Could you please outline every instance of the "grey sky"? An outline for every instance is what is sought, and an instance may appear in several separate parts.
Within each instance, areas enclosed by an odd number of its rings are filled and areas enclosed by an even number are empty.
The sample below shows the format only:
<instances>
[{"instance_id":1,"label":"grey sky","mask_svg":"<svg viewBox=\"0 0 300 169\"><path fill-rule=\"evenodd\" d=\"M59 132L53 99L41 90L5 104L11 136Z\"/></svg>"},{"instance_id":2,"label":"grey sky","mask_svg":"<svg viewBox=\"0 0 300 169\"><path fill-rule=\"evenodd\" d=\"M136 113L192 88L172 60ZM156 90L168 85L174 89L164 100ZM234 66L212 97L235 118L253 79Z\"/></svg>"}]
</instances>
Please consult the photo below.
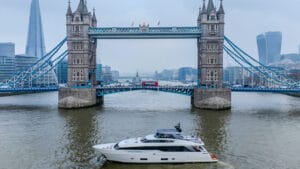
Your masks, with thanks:
<instances>
[{"instance_id":1,"label":"grey sky","mask_svg":"<svg viewBox=\"0 0 300 169\"><path fill-rule=\"evenodd\" d=\"M224 4L226 15L226 35L248 52L253 55L257 56L256 35L266 31L282 31L283 35L283 44L282 53L294 53L298 51L297 47L300 43L300 24L299 20L300 16L299 10L300 0L290 0L286 1L276 0L224 0ZM195 40L106 40L99 41L98 54L98 58L104 65L110 65L115 69L129 73L136 71L136 70L149 72L160 71L164 68L177 68L183 66L191 66L196 67L197 53ZM159 19L162 26L195 26L199 10L202 0L88 0L88 4L90 11L95 6L98 19L99 26L130 26L133 21L137 25L145 21L155 27ZM24 53L27 35L29 12L30 4L31 0L1 0L0 13L1 26L0 29L0 42L12 42L16 43L16 53ZM67 0L40 0L41 9L47 50L49 50L65 36L65 15L67 7ZM79 0L71 0L73 11L77 6ZM228 65L234 65L227 57L225 63ZM215 4L219 7L219 0L215 0Z\"/></svg>"}]
</instances>

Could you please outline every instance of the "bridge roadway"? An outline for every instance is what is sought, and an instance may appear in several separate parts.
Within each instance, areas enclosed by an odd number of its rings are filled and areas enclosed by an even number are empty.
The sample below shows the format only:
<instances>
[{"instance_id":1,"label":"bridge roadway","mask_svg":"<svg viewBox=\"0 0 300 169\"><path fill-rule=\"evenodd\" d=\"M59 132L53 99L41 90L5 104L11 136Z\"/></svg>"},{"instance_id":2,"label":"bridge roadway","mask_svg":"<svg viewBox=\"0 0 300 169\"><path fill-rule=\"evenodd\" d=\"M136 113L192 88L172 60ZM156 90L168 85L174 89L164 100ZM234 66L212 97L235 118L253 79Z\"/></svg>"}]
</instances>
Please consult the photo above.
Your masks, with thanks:
<instances>
[{"instance_id":1,"label":"bridge roadway","mask_svg":"<svg viewBox=\"0 0 300 169\"><path fill-rule=\"evenodd\" d=\"M99 96L103 96L111 94L125 92L141 90L145 90L158 91L171 93L189 96L192 96L194 91L195 86L160 86L156 87L138 86L129 86L111 87L106 86L102 87L97 87L97 95ZM245 88L235 87L237 88L232 88L230 89L234 92L249 92L268 93L273 93L294 94L300 94L300 88ZM9 93L28 92L47 92L58 91L59 87L58 86L54 86L52 87L43 87L21 88L0 88L0 93Z\"/></svg>"}]
</instances>

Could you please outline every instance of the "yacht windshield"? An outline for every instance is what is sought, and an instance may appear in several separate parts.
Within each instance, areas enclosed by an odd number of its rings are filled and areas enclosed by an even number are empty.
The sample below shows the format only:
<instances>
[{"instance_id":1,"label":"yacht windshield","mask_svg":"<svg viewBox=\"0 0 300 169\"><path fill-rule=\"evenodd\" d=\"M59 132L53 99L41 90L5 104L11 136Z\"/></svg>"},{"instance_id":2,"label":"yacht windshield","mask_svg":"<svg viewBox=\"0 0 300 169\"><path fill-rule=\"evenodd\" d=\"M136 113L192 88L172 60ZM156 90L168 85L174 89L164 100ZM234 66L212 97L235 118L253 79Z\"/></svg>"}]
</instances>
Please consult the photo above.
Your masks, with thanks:
<instances>
[{"instance_id":1,"label":"yacht windshield","mask_svg":"<svg viewBox=\"0 0 300 169\"><path fill-rule=\"evenodd\" d=\"M183 139L183 136L181 134L175 133L156 133L155 137L158 138L162 138L177 139Z\"/></svg>"},{"instance_id":2,"label":"yacht windshield","mask_svg":"<svg viewBox=\"0 0 300 169\"><path fill-rule=\"evenodd\" d=\"M141 140L141 142L146 143L171 143L175 141L170 140L149 140L145 138Z\"/></svg>"}]
</instances>

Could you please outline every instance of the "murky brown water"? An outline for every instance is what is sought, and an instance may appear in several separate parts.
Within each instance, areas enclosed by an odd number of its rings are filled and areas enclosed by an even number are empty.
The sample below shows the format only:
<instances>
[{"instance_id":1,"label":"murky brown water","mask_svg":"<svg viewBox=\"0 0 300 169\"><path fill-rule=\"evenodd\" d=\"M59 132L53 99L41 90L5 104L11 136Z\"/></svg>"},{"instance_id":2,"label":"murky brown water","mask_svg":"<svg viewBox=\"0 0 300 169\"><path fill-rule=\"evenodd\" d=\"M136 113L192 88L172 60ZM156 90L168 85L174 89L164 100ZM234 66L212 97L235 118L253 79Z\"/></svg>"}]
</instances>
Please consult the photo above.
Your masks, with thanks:
<instances>
[{"instance_id":1,"label":"murky brown water","mask_svg":"<svg viewBox=\"0 0 300 169\"><path fill-rule=\"evenodd\" d=\"M0 97L0 169L37 168L91 168L114 169L222 169L230 168L251 169L295 169L300 167L300 160L299 156L300 150L300 98L276 94L233 93L233 109L229 111L216 112L210 111L202 111L191 109L190 98L171 94L146 91L140 91L106 96L104 106L78 110L57 110L57 93L50 93L5 97ZM92 145L99 143L114 142L130 137L143 136L152 133L158 128L169 128L173 126L180 121L185 134L197 134L203 139L208 150L217 154L220 160L218 164L193 164L171 165L133 165L109 163L102 164L96 161Z\"/></svg>"}]
</instances>

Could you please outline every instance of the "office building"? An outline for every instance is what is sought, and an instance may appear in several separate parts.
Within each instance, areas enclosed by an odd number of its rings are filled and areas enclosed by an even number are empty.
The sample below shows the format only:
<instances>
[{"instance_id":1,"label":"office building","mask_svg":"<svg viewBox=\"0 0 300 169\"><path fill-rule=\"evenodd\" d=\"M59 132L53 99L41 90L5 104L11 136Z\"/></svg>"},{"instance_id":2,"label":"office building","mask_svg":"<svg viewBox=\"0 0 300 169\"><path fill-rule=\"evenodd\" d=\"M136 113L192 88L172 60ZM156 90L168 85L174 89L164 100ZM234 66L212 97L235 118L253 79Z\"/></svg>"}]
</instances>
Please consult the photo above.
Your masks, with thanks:
<instances>
[{"instance_id":1,"label":"office building","mask_svg":"<svg viewBox=\"0 0 300 169\"><path fill-rule=\"evenodd\" d=\"M198 73L197 69L192 68L188 67L182 67L184 68L180 68L178 71L178 80L182 82L188 82L197 81L197 77Z\"/></svg>"},{"instance_id":2,"label":"office building","mask_svg":"<svg viewBox=\"0 0 300 169\"><path fill-rule=\"evenodd\" d=\"M261 34L257 36L257 44L259 56L259 62L265 65L267 65L267 48L266 39L264 34Z\"/></svg>"},{"instance_id":3,"label":"office building","mask_svg":"<svg viewBox=\"0 0 300 169\"><path fill-rule=\"evenodd\" d=\"M300 54L294 53L290 53L292 54L285 54L281 55L281 61L288 60L292 61L294 63L298 63L296 62L300 63Z\"/></svg>"},{"instance_id":4,"label":"office building","mask_svg":"<svg viewBox=\"0 0 300 169\"><path fill-rule=\"evenodd\" d=\"M119 71L114 70L110 73L112 73L112 80L113 82L117 82L119 78L120 74Z\"/></svg>"},{"instance_id":5,"label":"office building","mask_svg":"<svg viewBox=\"0 0 300 169\"><path fill-rule=\"evenodd\" d=\"M29 56L33 56L39 58L40 58L45 55L46 52L44 38L44 34L42 24L41 13L40 11L39 0L32 0L31 5L30 14L29 25L27 41L26 50L26 55Z\"/></svg>"},{"instance_id":6,"label":"office building","mask_svg":"<svg viewBox=\"0 0 300 169\"><path fill-rule=\"evenodd\" d=\"M266 65L268 65L272 63L279 62L281 58L281 53L282 37L282 33L280 32L265 32L267 33L263 34L257 36L257 42L259 57L260 62Z\"/></svg>"},{"instance_id":7,"label":"office building","mask_svg":"<svg viewBox=\"0 0 300 169\"><path fill-rule=\"evenodd\" d=\"M97 84L101 84L102 78L102 64L97 64L96 67L96 80Z\"/></svg>"},{"instance_id":8,"label":"office building","mask_svg":"<svg viewBox=\"0 0 300 169\"><path fill-rule=\"evenodd\" d=\"M68 72L68 62L67 60L63 60L62 62L57 65L56 71L57 79L59 84L67 84Z\"/></svg>"},{"instance_id":9,"label":"office building","mask_svg":"<svg viewBox=\"0 0 300 169\"><path fill-rule=\"evenodd\" d=\"M226 68L224 72L225 74L224 79L225 83L229 84L230 85L243 85L244 72L243 68L239 67L230 67Z\"/></svg>"},{"instance_id":10,"label":"office building","mask_svg":"<svg viewBox=\"0 0 300 169\"><path fill-rule=\"evenodd\" d=\"M102 69L102 81L104 84L108 84L112 82L112 74L111 67L109 66L103 66Z\"/></svg>"},{"instance_id":11,"label":"office building","mask_svg":"<svg viewBox=\"0 0 300 169\"><path fill-rule=\"evenodd\" d=\"M0 43L0 82L2 82L9 79L9 78L13 76L14 72L15 62L15 45L12 43Z\"/></svg>"}]
</instances>

